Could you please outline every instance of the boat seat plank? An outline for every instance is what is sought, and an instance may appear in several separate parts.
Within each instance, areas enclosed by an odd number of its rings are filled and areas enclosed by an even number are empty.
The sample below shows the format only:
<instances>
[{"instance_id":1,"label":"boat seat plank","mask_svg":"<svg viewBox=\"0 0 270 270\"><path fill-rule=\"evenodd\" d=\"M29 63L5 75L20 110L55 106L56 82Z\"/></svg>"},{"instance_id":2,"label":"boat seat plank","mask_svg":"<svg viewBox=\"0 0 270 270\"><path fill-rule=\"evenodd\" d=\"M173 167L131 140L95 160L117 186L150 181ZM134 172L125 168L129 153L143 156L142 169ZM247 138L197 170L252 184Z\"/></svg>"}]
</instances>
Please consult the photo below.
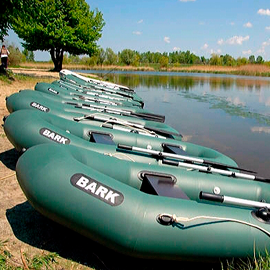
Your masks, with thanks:
<instances>
[{"instance_id":1,"label":"boat seat plank","mask_svg":"<svg viewBox=\"0 0 270 270\"><path fill-rule=\"evenodd\" d=\"M176 154L181 155L187 155L187 153L181 148L182 147L177 145L163 144L163 148L164 152Z\"/></svg>"},{"instance_id":2,"label":"boat seat plank","mask_svg":"<svg viewBox=\"0 0 270 270\"><path fill-rule=\"evenodd\" d=\"M109 145L115 145L114 141L113 141L111 136L110 135L105 133L91 132L91 134L90 141L96 143L104 144Z\"/></svg>"},{"instance_id":3,"label":"boat seat plank","mask_svg":"<svg viewBox=\"0 0 270 270\"><path fill-rule=\"evenodd\" d=\"M188 196L182 191L180 187L176 185L174 180L170 177L166 176L158 175L145 174L143 182L141 187L141 191L142 191L149 194L168 197L185 199L189 200Z\"/></svg>"}]
</instances>

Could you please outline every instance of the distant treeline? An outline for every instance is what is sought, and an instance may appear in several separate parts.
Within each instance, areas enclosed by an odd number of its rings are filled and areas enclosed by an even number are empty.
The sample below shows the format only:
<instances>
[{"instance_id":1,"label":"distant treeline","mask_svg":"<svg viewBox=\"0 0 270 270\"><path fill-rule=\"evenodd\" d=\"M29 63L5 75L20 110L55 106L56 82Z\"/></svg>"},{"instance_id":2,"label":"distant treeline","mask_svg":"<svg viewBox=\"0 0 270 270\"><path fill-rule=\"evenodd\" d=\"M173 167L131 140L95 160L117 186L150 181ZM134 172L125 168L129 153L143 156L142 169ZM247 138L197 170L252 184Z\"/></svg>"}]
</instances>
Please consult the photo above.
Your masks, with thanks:
<instances>
[{"instance_id":1,"label":"distant treeline","mask_svg":"<svg viewBox=\"0 0 270 270\"><path fill-rule=\"evenodd\" d=\"M204 64L207 65L230 66L238 66L246 64L254 64L256 63L261 64L265 62L262 56L258 56L257 58L253 55L249 56L249 58L243 57L235 58L227 54L224 55L212 54L210 58L200 57L189 51L182 51L166 52L162 53L158 52L149 52L151 51L141 53L137 51L129 49L125 49L117 53L115 53L110 47L105 50L101 48L98 53L93 56L89 57L86 56L82 57L70 55L65 54L63 63L68 64L70 63L75 64L83 64L92 66L97 65L128 65L137 67L138 66L149 66L147 65L155 66L161 68L165 68L173 66L175 67L183 65L200 65Z\"/></svg>"},{"instance_id":2,"label":"distant treeline","mask_svg":"<svg viewBox=\"0 0 270 270\"><path fill-rule=\"evenodd\" d=\"M243 57L239 57L236 59L227 54L224 55L212 54L210 58L200 57L189 51L182 51L166 52L162 53L158 52L143 52L141 53L137 51L129 49L125 49L117 53L116 53L110 48L102 49L101 47L96 54L90 57L88 56L84 56L65 54L64 53L63 64L79 64L90 66L108 65L129 66L133 66L137 67L142 66L150 66L159 69L171 67L176 67L186 65L205 65L228 66L238 66L248 64L261 64L265 63L270 65L270 62L265 62L262 56L255 57L254 55L249 56L249 58ZM25 49L21 52L18 47L13 44L7 46L10 52L9 61L9 65L16 66L24 62L35 62L34 53Z\"/></svg>"}]
</instances>

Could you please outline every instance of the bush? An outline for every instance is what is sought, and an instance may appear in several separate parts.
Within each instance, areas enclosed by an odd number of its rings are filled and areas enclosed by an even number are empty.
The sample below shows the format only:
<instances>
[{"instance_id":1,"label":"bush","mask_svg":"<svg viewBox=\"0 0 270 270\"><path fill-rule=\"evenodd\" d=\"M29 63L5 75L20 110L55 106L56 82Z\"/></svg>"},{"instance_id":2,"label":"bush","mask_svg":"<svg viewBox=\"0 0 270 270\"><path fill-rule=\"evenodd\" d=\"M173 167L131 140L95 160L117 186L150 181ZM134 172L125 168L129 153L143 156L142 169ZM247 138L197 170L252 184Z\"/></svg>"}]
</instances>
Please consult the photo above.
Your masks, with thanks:
<instances>
[{"instance_id":1,"label":"bush","mask_svg":"<svg viewBox=\"0 0 270 270\"><path fill-rule=\"evenodd\" d=\"M12 45L8 45L7 47L10 53L8 59L8 65L13 66L17 66L22 62L24 57L23 58L23 54L20 51L18 47L15 46L15 44L10 44Z\"/></svg>"}]
</instances>

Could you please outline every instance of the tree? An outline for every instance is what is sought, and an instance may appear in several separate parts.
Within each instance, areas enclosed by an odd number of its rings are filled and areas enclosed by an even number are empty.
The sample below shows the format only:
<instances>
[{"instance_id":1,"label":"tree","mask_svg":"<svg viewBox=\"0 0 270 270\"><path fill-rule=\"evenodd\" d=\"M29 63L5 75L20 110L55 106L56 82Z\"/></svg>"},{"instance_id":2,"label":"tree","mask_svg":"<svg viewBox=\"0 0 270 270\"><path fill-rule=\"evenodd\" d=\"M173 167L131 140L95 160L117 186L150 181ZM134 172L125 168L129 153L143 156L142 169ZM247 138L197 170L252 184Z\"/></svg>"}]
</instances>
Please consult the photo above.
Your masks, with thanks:
<instances>
[{"instance_id":1,"label":"tree","mask_svg":"<svg viewBox=\"0 0 270 270\"><path fill-rule=\"evenodd\" d=\"M254 62L255 64L255 57L256 56L253 55L249 56L249 63L253 64Z\"/></svg>"},{"instance_id":2,"label":"tree","mask_svg":"<svg viewBox=\"0 0 270 270\"><path fill-rule=\"evenodd\" d=\"M169 58L166 56L162 55L159 61L161 69L162 68L167 68L169 63Z\"/></svg>"},{"instance_id":3,"label":"tree","mask_svg":"<svg viewBox=\"0 0 270 270\"><path fill-rule=\"evenodd\" d=\"M12 23L12 27L19 37L24 40L23 47L28 50L33 51L38 50L49 51L53 62L55 71L61 71L64 52L68 52L73 55L86 54L90 56L96 52L98 47L96 43L101 36L102 27L105 25L102 13L97 10L91 11L89 5L83 0L17 0L16 3L20 6Z\"/></svg>"},{"instance_id":4,"label":"tree","mask_svg":"<svg viewBox=\"0 0 270 270\"><path fill-rule=\"evenodd\" d=\"M131 65L131 64L134 60L135 55L135 51L128 49L124 49L124 50L120 52L119 57L121 62L127 65Z\"/></svg>"},{"instance_id":5,"label":"tree","mask_svg":"<svg viewBox=\"0 0 270 270\"><path fill-rule=\"evenodd\" d=\"M4 41L4 36L8 35L8 30L10 29L10 25L13 14L14 7L11 0L1 0L0 3L0 40L3 41Z\"/></svg>"},{"instance_id":6,"label":"tree","mask_svg":"<svg viewBox=\"0 0 270 270\"><path fill-rule=\"evenodd\" d=\"M236 63L235 59L231 56L227 54L221 57L222 59L223 65L228 66L232 66L236 65Z\"/></svg>"},{"instance_id":7,"label":"tree","mask_svg":"<svg viewBox=\"0 0 270 270\"><path fill-rule=\"evenodd\" d=\"M118 59L117 60L117 55L115 54L111 48L106 48L105 55L105 63L109 65L112 65L116 64Z\"/></svg>"},{"instance_id":8,"label":"tree","mask_svg":"<svg viewBox=\"0 0 270 270\"><path fill-rule=\"evenodd\" d=\"M97 63L98 65L102 65L104 62L106 57L105 52L103 48L100 48L97 53L96 56L97 54L97 60L98 58Z\"/></svg>"},{"instance_id":9,"label":"tree","mask_svg":"<svg viewBox=\"0 0 270 270\"><path fill-rule=\"evenodd\" d=\"M10 45L7 44L7 47L10 53L9 57L8 58L9 65L13 66L17 66L18 65L22 62L24 57L23 58L23 54L20 51L18 47L13 43Z\"/></svg>"},{"instance_id":10,"label":"tree","mask_svg":"<svg viewBox=\"0 0 270 270\"><path fill-rule=\"evenodd\" d=\"M244 57L238 57L236 61L237 65L237 66L246 65L248 63L248 59Z\"/></svg>"},{"instance_id":11,"label":"tree","mask_svg":"<svg viewBox=\"0 0 270 270\"><path fill-rule=\"evenodd\" d=\"M258 64L262 64L264 62L263 57L259 55L256 59L256 63Z\"/></svg>"},{"instance_id":12,"label":"tree","mask_svg":"<svg viewBox=\"0 0 270 270\"><path fill-rule=\"evenodd\" d=\"M210 60L210 65L222 65L222 61L221 57L217 54L212 54Z\"/></svg>"},{"instance_id":13,"label":"tree","mask_svg":"<svg viewBox=\"0 0 270 270\"><path fill-rule=\"evenodd\" d=\"M34 62L35 60L34 59L34 55L33 51L29 51L26 49L25 48L22 52L22 54L25 56L25 60L30 62Z\"/></svg>"}]
</instances>

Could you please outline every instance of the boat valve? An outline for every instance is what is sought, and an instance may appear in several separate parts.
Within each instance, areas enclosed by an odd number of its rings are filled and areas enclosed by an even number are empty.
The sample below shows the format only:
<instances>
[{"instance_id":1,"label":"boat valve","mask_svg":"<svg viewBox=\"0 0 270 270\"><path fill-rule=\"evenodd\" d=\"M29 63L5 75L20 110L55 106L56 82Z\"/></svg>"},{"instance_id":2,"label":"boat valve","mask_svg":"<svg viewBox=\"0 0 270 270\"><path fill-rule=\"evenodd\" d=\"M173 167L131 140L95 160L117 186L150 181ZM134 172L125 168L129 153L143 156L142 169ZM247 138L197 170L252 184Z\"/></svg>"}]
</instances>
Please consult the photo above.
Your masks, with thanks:
<instances>
[{"instance_id":1,"label":"boat valve","mask_svg":"<svg viewBox=\"0 0 270 270\"><path fill-rule=\"evenodd\" d=\"M157 222L161 224L161 225L168 226L172 225L174 222L174 220L172 216L168 214L159 214L156 219L157 219Z\"/></svg>"},{"instance_id":2,"label":"boat valve","mask_svg":"<svg viewBox=\"0 0 270 270\"><path fill-rule=\"evenodd\" d=\"M266 207L262 208L260 208L253 212L253 213L256 217L258 219L263 222L270 223L270 210Z\"/></svg>"}]
</instances>

